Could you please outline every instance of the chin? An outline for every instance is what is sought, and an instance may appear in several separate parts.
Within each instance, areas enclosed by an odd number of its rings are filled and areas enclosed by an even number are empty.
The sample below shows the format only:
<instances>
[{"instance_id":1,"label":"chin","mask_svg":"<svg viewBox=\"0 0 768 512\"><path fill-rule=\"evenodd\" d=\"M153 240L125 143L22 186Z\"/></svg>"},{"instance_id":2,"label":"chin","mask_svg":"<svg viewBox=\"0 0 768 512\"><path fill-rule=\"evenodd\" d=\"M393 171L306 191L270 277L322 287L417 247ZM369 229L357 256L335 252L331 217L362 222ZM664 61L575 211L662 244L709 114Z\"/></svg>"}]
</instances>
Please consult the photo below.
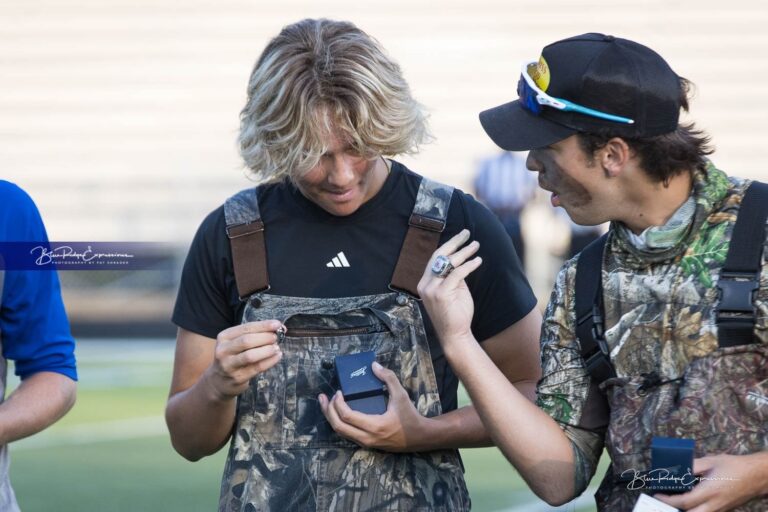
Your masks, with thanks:
<instances>
[{"instance_id":1,"label":"chin","mask_svg":"<svg viewBox=\"0 0 768 512\"><path fill-rule=\"evenodd\" d=\"M591 216L583 216L585 215L575 217L569 214L573 222L581 226L596 226L608 221L608 220L601 217Z\"/></svg>"},{"instance_id":2,"label":"chin","mask_svg":"<svg viewBox=\"0 0 768 512\"><path fill-rule=\"evenodd\" d=\"M580 211L574 211L570 209L564 207L570 219L575 223L582 226L593 226L602 223L602 220L597 220L586 212Z\"/></svg>"},{"instance_id":3,"label":"chin","mask_svg":"<svg viewBox=\"0 0 768 512\"><path fill-rule=\"evenodd\" d=\"M354 213L360 208L361 204L356 202L351 202L347 203L343 203L341 204L333 203L322 205L323 209L329 213L335 216L346 216L350 215Z\"/></svg>"}]
</instances>

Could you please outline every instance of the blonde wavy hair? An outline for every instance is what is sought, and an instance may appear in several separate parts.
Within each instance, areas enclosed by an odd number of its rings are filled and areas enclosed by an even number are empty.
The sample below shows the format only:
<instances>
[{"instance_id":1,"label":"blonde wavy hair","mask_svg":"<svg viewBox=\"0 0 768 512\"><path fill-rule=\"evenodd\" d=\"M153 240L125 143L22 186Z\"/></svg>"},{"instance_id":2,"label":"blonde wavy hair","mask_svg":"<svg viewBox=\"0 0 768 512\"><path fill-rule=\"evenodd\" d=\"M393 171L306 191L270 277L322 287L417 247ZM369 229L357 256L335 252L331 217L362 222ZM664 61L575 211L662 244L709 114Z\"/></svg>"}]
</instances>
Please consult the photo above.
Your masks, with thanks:
<instances>
[{"instance_id":1,"label":"blonde wavy hair","mask_svg":"<svg viewBox=\"0 0 768 512\"><path fill-rule=\"evenodd\" d=\"M366 158L416 153L420 144L431 140L423 107L414 100L398 66L385 52L378 42L351 23L324 19L305 19L284 28L267 46L256 63L248 84L248 100L240 116L240 151L246 165L260 182L278 181L287 176L294 181L315 166L328 148L322 143L323 137L335 130L334 135L350 144L353 150Z\"/></svg>"}]
</instances>

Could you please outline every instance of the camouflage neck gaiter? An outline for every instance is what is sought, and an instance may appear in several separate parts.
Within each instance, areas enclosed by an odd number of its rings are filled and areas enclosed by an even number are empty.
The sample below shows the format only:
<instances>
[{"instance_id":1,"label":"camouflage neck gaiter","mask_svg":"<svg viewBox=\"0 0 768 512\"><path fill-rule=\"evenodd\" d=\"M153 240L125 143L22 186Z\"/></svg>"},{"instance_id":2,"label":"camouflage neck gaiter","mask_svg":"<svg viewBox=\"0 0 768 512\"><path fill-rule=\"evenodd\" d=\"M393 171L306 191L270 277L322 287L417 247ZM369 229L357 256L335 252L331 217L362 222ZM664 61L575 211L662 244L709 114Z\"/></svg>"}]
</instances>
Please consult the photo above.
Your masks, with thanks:
<instances>
[{"instance_id":1,"label":"camouflage neck gaiter","mask_svg":"<svg viewBox=\"0 0 768 512\"><path fill-rule=\"evenodd\" d=\"M691 195L663 226L653 226L646 229L641 234L637 235L624 225L619 226L626 236L628 241L636 248L653 252L663 251L672 247L683 238L689 227L695 213L696 207L695 197Z\"/></svg>"},{"instance_id":2,"label":"camouflage neck gaiter","mask_svg":"<svg viewBox=\"0 0 768 512\"><path fill-rule=\"evenodd\" d=\"M649 228L640 235L636 235L623 223L613 222L611 227L618 245L620 249L627 252L638 265L672 259L681 254L693 235L697 233L702 224L714 207L725 197L729 184L726 174L715 167L711 162L707 161L704 169L696 169L693 173L693 191L691 196L675 213L665 225Z\"/></svg>"}]
</instances>

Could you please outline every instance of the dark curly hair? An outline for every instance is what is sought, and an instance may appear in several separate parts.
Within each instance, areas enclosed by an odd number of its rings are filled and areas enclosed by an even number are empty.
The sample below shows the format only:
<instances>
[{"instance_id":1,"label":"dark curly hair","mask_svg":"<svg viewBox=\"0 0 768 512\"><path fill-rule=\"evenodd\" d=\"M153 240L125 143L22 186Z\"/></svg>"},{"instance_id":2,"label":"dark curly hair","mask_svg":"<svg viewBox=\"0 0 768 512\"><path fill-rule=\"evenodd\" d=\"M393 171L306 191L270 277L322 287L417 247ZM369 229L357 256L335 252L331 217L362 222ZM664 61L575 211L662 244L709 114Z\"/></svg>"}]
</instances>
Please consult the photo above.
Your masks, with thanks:
<instances>
[{"instance_id":1,"label":"dark curly hair","mask_svg":"<svg viewBox=\"0 0 768 512\"><path fill-rule=\"evenodd\" d=\"M711 140L709 135L695 127L694 123L678 124L676 131L656 136L631 138L620 137L627 142L632 152L639 157L642 168L654 181L666 183L675 176L696 168L703 169L707 156L715 150L710 144ZM598 150L605 146L609 140L618 136L605 129L592 133L578 132L578 138L580 146L585 153L591 157ZM681 96L680 100L681 108L687 112L689 108L689 95L692 90L692 83L686 79L681 77Z\"/></svg>"}]
</instances>

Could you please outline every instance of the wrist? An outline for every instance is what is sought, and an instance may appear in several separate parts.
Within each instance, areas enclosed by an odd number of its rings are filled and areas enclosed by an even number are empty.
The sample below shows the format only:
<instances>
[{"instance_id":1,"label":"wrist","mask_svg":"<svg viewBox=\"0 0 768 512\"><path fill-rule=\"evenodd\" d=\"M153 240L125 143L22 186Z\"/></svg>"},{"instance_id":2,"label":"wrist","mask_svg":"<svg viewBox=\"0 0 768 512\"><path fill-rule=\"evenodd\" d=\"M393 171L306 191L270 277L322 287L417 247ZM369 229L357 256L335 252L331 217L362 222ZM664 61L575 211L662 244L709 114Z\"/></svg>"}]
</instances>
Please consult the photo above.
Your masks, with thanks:
<instances>
[{"instance_id":1,"label":"wrist","mask_svg":"<svg viewBox=\"0 0 768 512\"><path fill-rule=\"evenodd\" d=\"M221 390L216 384L216 377L212 372L212 368L209 367L203 374L199 383L202 387L207 401L219 404L229 402L237 397L228 394Z\"/></svg>"},{"instance_id":2,"label":"wrist","mask_svg":"<svg viewBox=\"0 0 768 512\"><path fill-rule=\"evenodd\" d=\"M458 360L465 356L467 354L474 348L480 346L471 332L446 336L441 340L445 356L449 361Z\"/></svg>"},{"instance_id":3,"label":"wrist","mask_svg":"<svg viewBox=\"0 0 768 512\"><path fill-rule=\"evenodd\" d=\"M415 433L410 440L406 438L406 444L405 451L412 452L422 452L429 451L440 445L439 439L440 439L439 423L435 419L423 416L419 414L416 427L414 430Z\"/></svg>"}]
</instances>

